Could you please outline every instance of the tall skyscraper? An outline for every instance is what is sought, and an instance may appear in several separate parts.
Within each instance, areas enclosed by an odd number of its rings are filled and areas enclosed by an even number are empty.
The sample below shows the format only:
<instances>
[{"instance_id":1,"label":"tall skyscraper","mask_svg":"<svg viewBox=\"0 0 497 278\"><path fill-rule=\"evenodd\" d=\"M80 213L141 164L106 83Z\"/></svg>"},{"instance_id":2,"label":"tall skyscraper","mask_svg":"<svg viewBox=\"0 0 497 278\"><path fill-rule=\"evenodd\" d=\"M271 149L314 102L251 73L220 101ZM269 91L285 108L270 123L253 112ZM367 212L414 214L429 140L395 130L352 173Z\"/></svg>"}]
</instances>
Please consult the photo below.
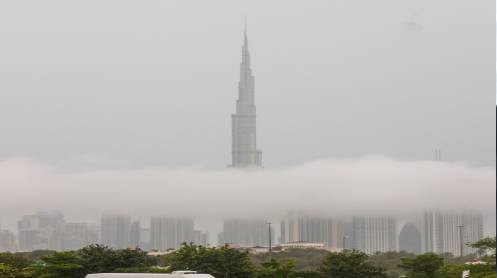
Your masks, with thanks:
<instances>
[{"instance_id":1,"label":"tall skyscraper","mask_svg":"<svg viewBox=\"0 0 497 278\"><path fill-rule=\"evenodd\" d=\"M281 223L281 243L286 243L302 241L316 243L322 243L328 249L335 250L343 248L345 232L344 230L345 226L344 222L325 218L305 216L303 215L291 213Z\"/></svg>"},{"instance_id":2,"label":"tall skyscraper","mask_svg":"<svg viewBox=\"0 0 497 278\"><path fill-rule=\"evenodd\" d=\"M194 223L192 219L186 219L162 216L162 217L151 217L150 238L150 250L166 251L170 249L178 249L182 243L189 243L194 241Z\"/></svg>"},{"instance_id":3,"label":"tall skyscraper","mask_svg":"<svg viewBox=\"0 0 497 278\"><path fill-rule=\"evenodd\" d=\"M126 215L104 215L101 220L101 243L112 248L121 249L130 247L131 220L130 216Z\"/></svg>"},{"instance_id":4,"label":"tall skyscraper","mask_svg":"<svg viewBox=\"0 0 497 278\"><path fill-rule=\"evenodd\" d=\"M481 214L470 213L456 214L458 213L436 212L427 212L423 215L422 228L422 252L451 253L456 256L461 255L461 240L463 244L463 253L467 254L476 252L476 250L467 246L466 243L475 242L483 238L483 220Z\"/></svg>"},{"instance_id":5,"label":"tall skyscraper","mask_svg":"<svg viewBox=\"0 0 497 278\"><path fill-rule=\"evenodd\" d=\"M256 138L256 113L254 87L254 78L250 64L250 54L248 48L248 42L246 28L244 34L244 43L242 47L242 61L240 65L240 80L238 86L238 99L236 103L236 113L232 115L232 167L262 167L262 152L257 149Z\"/></svg>"},{"instance_id":6,"label":"tall skyscraper","mask_svg":"<svg viewBox=\"0 0 497 278\"><path fill-rule=\"evenodd\" d=\"M362 251L368 254L373 254L377 252L381 252L396 251L397 247L396 246L396 222L392 217L384 216L372 216L368 217L353 218L353 241L354 249Z\"/></svg>"}]
</instances>

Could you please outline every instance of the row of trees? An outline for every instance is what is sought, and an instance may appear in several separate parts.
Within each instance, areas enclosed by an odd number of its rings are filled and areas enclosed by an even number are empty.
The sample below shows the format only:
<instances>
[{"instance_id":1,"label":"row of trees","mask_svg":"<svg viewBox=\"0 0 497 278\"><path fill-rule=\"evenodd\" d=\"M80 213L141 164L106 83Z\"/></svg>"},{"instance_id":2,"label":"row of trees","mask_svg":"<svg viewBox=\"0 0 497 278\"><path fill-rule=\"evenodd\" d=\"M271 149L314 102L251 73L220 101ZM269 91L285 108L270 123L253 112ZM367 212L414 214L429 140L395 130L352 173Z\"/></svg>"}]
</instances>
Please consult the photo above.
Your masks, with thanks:
<instances>
[{"instance_id":1,"label":"row of trees","mask_svg":"<svg viewBox=\"0 0 497 278\"><path fill-rule=\"evenodd\" d=\"M7 253L0 254L0 278L84 278L88 273L135 272L148 272L165 273L177 270L195 270L201 273L208 273L218 278L316 278L320 277L343 278L387 278L391 277L424 278L460 278L463 270L471 270L471 278L484 278L495 277L495 238L487 238L472 245L486 255L482 258L486 264L472 265L467 265L459 263L446 263L444 257L431 253L401 258L394 272L373 260L365 254L357 251L338 253L326 252L319 263L310 268L297 269L295 260L289 259L272 259L261 262L254 262L247 252L227 247L216 248L185 244L177 252L158 258L148 256L144 251L137 249L114 250L100 245L92 245L74 252L49 252L38 257L20 253L13 254Z\"/></svg>"},{"instance_id":2,"label":"row of trees","mask_svg":"<svg viewBox=\"0 0 497 278\"><path fill-rule=\"evenodd\" d=\"M99 245L92 245L76 251L64 252L50 252L38 258L30 258L29 254L17 253L13 254L9 253L4 253L0 254L0 278L82 278L90 273L133 272L159 272L162 270L152 267L157 264L156 259L147 255L147 253L138 249L130 249L114 250L105 246Z\"/></svg>"}]
</instances>

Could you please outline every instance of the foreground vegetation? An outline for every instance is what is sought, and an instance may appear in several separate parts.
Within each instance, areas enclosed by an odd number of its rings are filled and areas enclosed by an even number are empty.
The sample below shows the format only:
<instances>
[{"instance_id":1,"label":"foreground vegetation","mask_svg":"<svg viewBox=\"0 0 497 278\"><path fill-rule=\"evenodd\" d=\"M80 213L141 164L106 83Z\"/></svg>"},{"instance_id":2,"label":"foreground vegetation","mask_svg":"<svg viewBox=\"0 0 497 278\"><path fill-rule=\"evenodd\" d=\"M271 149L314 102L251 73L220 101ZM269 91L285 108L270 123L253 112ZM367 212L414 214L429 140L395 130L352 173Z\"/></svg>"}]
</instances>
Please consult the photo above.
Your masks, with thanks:
<instances>
[{"instance_id":1,"label":"foreground vegetation","mask_svg":"<svg viewBox=\"0 0 497 278\"><path fill-rule=\"evenodd\" d=\"M151 257L139 249L114 250L100 245L93 245L71 252L36 251L28 253L0 253L0 278L83 278L89 273L138 272L167 273L176 270L195 270L201 273L208 273L218 278L314 278L318 277L345 278L386 278L393 277L422 278L460 278L463 270L471 270L471 278L485 278L496 277L495 266L495 238L487 238L471 245L485 255L480 258L486 264L468 265L462 263L469 258L461 259L429 253L416 256L405 252L391 252L378 254L371 256L355 251L340 253L332 253L320 250L293 250L275 253L269 259L268 254L251 255L242 251L226 247L213 248L186 244L175 253L158 257Z\"/></svg>"}]
</instances>

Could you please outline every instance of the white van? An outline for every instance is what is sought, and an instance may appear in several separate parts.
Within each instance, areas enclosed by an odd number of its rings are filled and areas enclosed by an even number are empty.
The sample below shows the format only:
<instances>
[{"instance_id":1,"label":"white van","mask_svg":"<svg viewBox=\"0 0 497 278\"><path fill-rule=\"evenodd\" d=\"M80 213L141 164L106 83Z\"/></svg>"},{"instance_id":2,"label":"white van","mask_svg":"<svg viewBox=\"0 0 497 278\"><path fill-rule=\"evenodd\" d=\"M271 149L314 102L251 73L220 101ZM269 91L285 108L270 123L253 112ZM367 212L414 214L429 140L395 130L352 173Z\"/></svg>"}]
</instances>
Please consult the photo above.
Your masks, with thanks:
<instances>
[{"instance_id":1,"label":"white van","mask_svg":"<svg viewBox=\"0 0 497 278\"><path fill-rule=\"evenodd\" d=\"M174 273L168 274L141 273L111 273L89 274L85 278L215 278L214 276L207 274L197 274L193 271L175 271Z\"/></svg>"}]
</instances>

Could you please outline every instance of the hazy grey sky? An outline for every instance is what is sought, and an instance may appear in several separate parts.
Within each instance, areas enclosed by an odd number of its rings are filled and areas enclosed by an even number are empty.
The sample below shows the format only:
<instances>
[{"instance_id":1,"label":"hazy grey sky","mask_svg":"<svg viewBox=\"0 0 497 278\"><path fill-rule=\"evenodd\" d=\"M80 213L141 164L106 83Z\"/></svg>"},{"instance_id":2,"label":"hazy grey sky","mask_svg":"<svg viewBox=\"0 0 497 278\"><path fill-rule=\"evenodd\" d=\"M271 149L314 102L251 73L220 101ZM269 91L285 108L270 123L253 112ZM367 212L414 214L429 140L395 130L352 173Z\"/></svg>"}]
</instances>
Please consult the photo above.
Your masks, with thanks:
<instances>
[{"instance_id":1,"label":"hazy grey sky","mask_svg":"<svg viewBox=\"0 0 497 278\"><path fill-rule=\"evenodd\" d=\"M222 218L221 212L278 219L286 209L298 208L326 215L349 215L370 212L390 212L393 207L403 207L405 215L432 208L463 208L481 210L488 220L495 221L495 75L495 1L445 0L344 0L300 1L283 0L221 1L162 0L0 1L0 196L9 196L0 202L0 217L8 227L14 227L19 215L39 209L63 209L69 218L97 220L100 212L124 208L139 218L156 213L185 213L205 219ZM230 162L231 127L230 116L235 110L244 19L248 18L248 35L255 81L258 116L258 145L262 149L265 168L262 172L239 173L225 168ZM429 162L436 148L442 149L442 159L455 163ZM486 233L495 233L495 223L486 226ZM361 158L367 155L381 155L389 158ZM268 195L261 199L261 190L268 190Z\"/></svg>"},{"instance_id":2,"label":"hazy grey sky","mask_svg":"<svg viewBox=\"0 0 497 278\"><path fill-rule=\"evenodd\" d=\"M67 165L106 166L191 166L224 167L230 162L230 115L235 108L244 16L248 18L249 41L256 84L256 98L258 113L258 143L263 152L263 162L268 167L298 164L318 158L340 158L376 154L387 155L400 159L431 159L435 148L441 148L443 159L495 165L495 2L459 0L293 1L127 1L62 1L0 1L0 123L1 129L0 160L22 157Z\"/></svg>"}]
</instances>

